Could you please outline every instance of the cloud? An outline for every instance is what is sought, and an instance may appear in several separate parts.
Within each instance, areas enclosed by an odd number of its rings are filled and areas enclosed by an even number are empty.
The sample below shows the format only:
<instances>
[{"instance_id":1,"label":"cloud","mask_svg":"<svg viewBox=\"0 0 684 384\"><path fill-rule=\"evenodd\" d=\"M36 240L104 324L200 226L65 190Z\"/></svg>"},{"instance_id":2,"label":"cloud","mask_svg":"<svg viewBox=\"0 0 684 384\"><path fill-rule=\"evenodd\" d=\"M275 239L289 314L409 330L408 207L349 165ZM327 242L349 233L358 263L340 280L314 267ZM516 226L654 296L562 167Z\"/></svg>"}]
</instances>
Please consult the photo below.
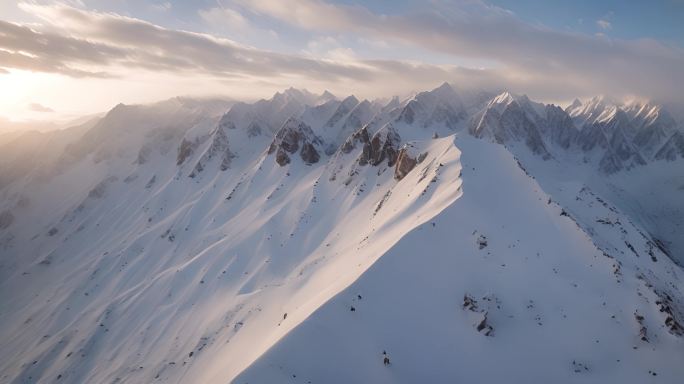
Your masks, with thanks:
<instances>
[{"instance_id":1,"label":"cloud","mask_svg":"<svg viewBox=\"0 0 684 384\"><path fill-rule=\"evenodd\" d=\"M31 103L28 105L28 109L34 112L51 113L56 112L52 109L38 103Z\"/></svg>"},{"instance_id":2,"label":"cloud","mask_svg":"<svg viewBox=\"0 0 684 384\"><path fill-rule=\"evenodd\" d=\"M89 70L81 68L83 65L88 66L107 64L109 57L122 55L123 51L114 47L90 42L86 40L79 39L53 34L46 34L38 32L28 27L7 22L0 20L0 67L24 69L33 71L59 73L75 77L102 77L107 75L102 72Z\"/></svg>"},{"instance_id":3,"label":"cloud","mask_svg":"<svg viewBox=\"0 0 684 384\"><path fill-rule=\"evenodd\" d=\"M156 3L150 4L149 7L152 10L158 12L165 12L169 11L172 7L171 3L167 1L168 2Z\"/></svg>"},{"instance_id":4,"label":"cloud","mask_svg":"<svg viewBox=\"0 0 684 384\"><path fill-rule=\"evenodd\" d=\"M257 14L277 19L300 29L353 34L409 44L456 57L496 60L509 74L518 73L538 83L555 82L559 78L579 80L587 92L600 93L642 93L649 97L662 98L683 98L678 85L684 83L684 53L680 47L667 46L654 40L645 39L628 41L557 31L541 26L526 24L509 11L476 0L434 2L424 11L411 14L376 14L363 7L332 4L317 0L302 0L287 3L277 0L237 0L242 5ZM576 83L567 82L566 87L575 88Z\"/></svg>"},{"instance_id":5,"label":"cloud","mask_svg":"<svg viewBox=\"0 0 684 384\"><path fill-rule=\"evenodd\" d=\"M215 7L207 10L202 9L198 11L201 18L210 24L216 26L227 27L234 30L247 30L250 26L249 21L240 13L232 9Z\"/></svg>"},{"instance_id":6,"label":"cloud","mask_svg":"<svg viewBox=\"0 0 684 384\"><path fill-rule=\"evenodd\" d=\"M317 0L282 1L278 0L235 0L250 15L275 19L312 33L311 44L303 54L288 54L258 49L211 35L165 28L146 21L117 14L80 9L61 4L51 5L21 3L20 8L41 19L44 24L28 26L0 21L0 68L13 68L56 73L74 77L125 76L136 71L174 74L179 77L212 77L222 81L328 88L339 91L378 96L424 89L448 80L461 87L508 88L537 98L560 99L601 93L613 95L636 94L651 98L681 101L684 97L678 85L684 83L684 50L648 39L629 41L557 31L524 23L509 11L474 0L455 2L432 2L430 8L411 14L377 14L361 6L332 4ZM485 68L465 68L457 66L358 57L356 53L341 43L370 37L390 49L400 46L411 46L456 59L482 59L495 63ZM206 22L229 23L237 28L252 28L248 18L233 9L213 8L199 13ZM352 39L335 39L337 47L313 36L352 36Z\"/></svg>"},{"instance_id":7,"label":"cloud","mask_svg":"<svg viewBox=\"0 0 684 384\"><path fill-rule=\"evenodd\" d=\"M352 78L361 79L369 73L357 65L326 61L260 50L238 44L230 40L199 33L164 28L145 21L116 14L82 10L62 5L44 6L22 3L20 7L43 19L48 26L39 32L26 27L0 21L0 66L61 73L72 76L98 75L102 74L79 69L84 64L95 64L107 74L115 75L117 68L138 68L159 71L202 73L222 77L231 77L248 75L259 76L305 75L315 78ZM75 38L70 36L87 36L88 40ZM12 33L4 33L3 29Z\"/></svg>"},{"instance_id":8,"label":"cloud","mask_svg":"<svg viewBox=\"0 0 684 384\"><path fill-rule=\"evenodd\" d=\"M222 33L228 33L228 35L238 35L244 40L252 41L265 40L277 40L279 36L275 31L268 29L263 29L253 25L240 11L223 6L206 9L199 9L198 14L205 23L213 30Z\"/></svg>"},{"instance_id":9,"label":"cloud","mask_svg":"<svg viewBox=\"0 0 684 384\"><path fill-rule=\"evenodd\" d=\"M604 30L608 30L612 29L612 23L604 19L600 19L596 21L596 23L600 28Z\"/></svg>"}]
</instances>

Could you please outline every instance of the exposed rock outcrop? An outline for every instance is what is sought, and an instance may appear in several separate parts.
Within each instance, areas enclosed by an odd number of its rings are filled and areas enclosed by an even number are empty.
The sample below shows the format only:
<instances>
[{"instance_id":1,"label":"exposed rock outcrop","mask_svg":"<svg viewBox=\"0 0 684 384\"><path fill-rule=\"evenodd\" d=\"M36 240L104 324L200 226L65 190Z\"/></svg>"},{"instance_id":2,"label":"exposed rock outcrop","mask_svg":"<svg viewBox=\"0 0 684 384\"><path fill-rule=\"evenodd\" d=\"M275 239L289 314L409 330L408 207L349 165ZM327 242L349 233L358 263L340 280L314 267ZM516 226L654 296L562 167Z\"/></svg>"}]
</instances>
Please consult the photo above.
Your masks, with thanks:
<instances>
[{"instance_id":1,"label":"exposed rock outcrop","mask_svg":"<svg viewBox=\"0 0 684 384\"><path fill-rule=\"evenodd\" d=\"M354 133L344 142L340 148L342 153L349 153L355 149L358 145L362 145L362 151L357 160L358 164L362 166L369 164L373 166L378 166L386 160L389 167L393 166L396 162L399 151L399 147L401 138L391 125L387 125L371 138L366 125Z\"/></svg>"},{"instance_id":2,"label":"exposed rock outcrop","mask_svg":"<svg viewBox=\"0 0 684 384\"><path fill-rule=\"evenodd\" d=\"M219 170L224 171L230 168L232 159L236 157L234 153L230 150L228 137L223 128L219 125L213 133L213 136L211 144L201 157L189 177L194 177L201 173L208 164L215 158L220 158Z\"/></svg>"},{"instance_id":3,"label":"exposed rock outcrop","mask_svg":"<svg viewBox=\"0 0 684 384\"><path fill-rule=\"evenodd\" d=\"M412 153L410 145L404 145L400 150L397 159L395 167L394 177L396 180L400 180L404 178L411 170L426 157L427 153L423 153L416 155Z\"/></svg>"},{"instance_id":4,"label":"exposed rock outcrop","mask_svg":"<svg viewBox=\"0 0 684 384\"><path fill-rule=\"evenodd\" d=\"M320 158L318 147L322 145L321 141L313 132L310 127L301 121L295 118L289 118L278 132L275 137L268 150L268 154L276 153L276 162L281 166L289 164L291 160L290 155L299 151L301 159L307 164L312 164L318 162Z\"/></svg>"},{"instance_id":5,"label":"exposed rock outcrop","mask_svg":"<svg viewBox=\"0 0 684 384\"><path fill-rule=\"evenodd\" d=\"M510 142L522 142L534 153L548 160L551 156L547 149L541 134L544 118L539 112L542 108L542 104L534 104L525 96L516 96L506 92L489 101L488 106L473 119L470 130L471 134L480 138L489 138L498 144L506 144ZM558 116L553 118L558 121Z\"/></svg>"},{"instance_id":6,"label":"exposed rock outcrop","mask_svg":"<svg viewBox=\"0 0 684 384\"><path fill-rule=\"evenodd\" d=\"M390 126L386 126L385 128L374 135L369 144L364 145L362 156L359 160L360 165L367 163L374 166L380 165L383 161L387 160L387 164L391 167L395 164L398 154L398 149L401 141L399 134Z\"/></svg>"},{"instance_id":7,"label":"exposed rock outcrop","mask_svg":"<svg viewBox=\"0 0 684 384\"><path fill-rule=\"evenodd\" d=\"M183 139L180 146L178 150L177 161L177 165L182 165L185 161L187 159L193 154L199 143L197 140L193 141L190 141L186 139Z\"/></svg>"}]
</instances>

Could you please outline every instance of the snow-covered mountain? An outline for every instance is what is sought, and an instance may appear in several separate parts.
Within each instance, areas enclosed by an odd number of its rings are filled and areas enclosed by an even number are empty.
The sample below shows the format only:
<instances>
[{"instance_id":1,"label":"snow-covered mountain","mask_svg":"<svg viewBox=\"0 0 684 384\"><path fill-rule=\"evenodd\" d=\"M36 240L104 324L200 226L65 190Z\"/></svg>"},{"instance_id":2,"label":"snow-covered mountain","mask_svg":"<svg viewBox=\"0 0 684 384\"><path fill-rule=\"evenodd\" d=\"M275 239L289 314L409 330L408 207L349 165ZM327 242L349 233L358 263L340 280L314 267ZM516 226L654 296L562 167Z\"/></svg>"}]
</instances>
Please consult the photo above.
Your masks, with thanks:
<instances>
[{"instance_id":1,"label":"snow-covered mountain","mask_svg":"<svg viewBox=\"0 0 684 384\"><path fill-rule=\"evenodd\" d=\"M178 98L147 106L118 105L99 120L59 132L22 135L0 145L0 382L330 383L335 382L677 382L684 374L684 292L681 281L684 258L684 131L663 106L642 102L618 103L599 97L563 109L511 93L465 92L447 84L403 99L367 100L290 89L252 104Z\"/></svg>"}]
</instances>

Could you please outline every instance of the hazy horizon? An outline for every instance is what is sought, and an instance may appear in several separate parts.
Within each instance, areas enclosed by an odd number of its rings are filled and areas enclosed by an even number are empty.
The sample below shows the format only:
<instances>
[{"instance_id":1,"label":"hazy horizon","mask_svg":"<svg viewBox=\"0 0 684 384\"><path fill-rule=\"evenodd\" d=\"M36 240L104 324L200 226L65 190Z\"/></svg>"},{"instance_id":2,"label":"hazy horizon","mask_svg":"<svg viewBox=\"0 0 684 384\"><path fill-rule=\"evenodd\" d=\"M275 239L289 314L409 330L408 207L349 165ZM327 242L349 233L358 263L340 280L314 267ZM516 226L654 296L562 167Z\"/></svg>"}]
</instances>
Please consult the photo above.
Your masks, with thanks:
<instances>
[{"instance_id":1,"label":"hazy horizon","mask_svg":"<svg viewBox=\"0 0 684 384\"><path fill-rule=\"evenodd\" d=\"M638 4L581 1L557 7L528 1L434 1L426 5L417 1L377 2L303 0L285 5L278 1L206 0L190 4L177 1L146 1L134 2L89 0L0 2L0 93L0 117L13 121L63 121L107 110L119 103L147 103L179 96L203 97L216 96L244 100L262 99L289 87L304 88L317 93L327 90L339 95L353 94L368 99L431 89L446 81L459 88L508 89L540 101L560 103L601 94L620 99L636 96L662 103L682 103L684 98L677 85L684 82L683 28L678 21L684 14L683 2L668 0Z\"/></svg>"}]
</instances>

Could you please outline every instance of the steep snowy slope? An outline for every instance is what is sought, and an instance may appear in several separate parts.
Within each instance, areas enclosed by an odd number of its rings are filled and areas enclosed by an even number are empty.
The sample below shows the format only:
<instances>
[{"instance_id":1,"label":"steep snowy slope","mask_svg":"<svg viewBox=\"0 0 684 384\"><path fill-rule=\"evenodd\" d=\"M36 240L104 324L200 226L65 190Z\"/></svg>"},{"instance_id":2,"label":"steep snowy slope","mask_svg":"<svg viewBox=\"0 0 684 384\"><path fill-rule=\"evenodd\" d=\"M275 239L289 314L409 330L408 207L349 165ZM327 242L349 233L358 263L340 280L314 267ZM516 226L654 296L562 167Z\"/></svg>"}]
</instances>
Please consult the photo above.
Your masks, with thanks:
<instances>
[{"instance_id":1,"label":"steep snowy slope","mask_svg":"<svg viewBox=\"0 0 684 384\"><path fill-rule=\"evenodd\" d=\"M351 282L409 230L432 217L459 196L457 154L449 139L413 145L411 149L421 155L421 173L413 172L410 183L396 183L394 170L385 163L353 167L363 148L337 155L334 162L346 169L325 166L311 167L296 156L282 167L261 141L241 141L230 167L220 169L221 158L205 161L199 174L196 165L216 148L216 137L224 137L228 144L238 131L219 126L211 133L200 125L185 132L183 142L195 143L181 162L177 159L189 146L181 144L177 153L152 151L146 161L121 164L115 155L99 161L102 180L89 191L71 191L77 196L46 212L39 229L20 223L7 228L14 237L6 237L2 268L2 379L11 382L64 380L70 382L152 381L185 382L221 382L235 375L301 320ZM78 169L90 165L96 153L85 157L67 172L83 176ZM60 177L45 183L46 190L59 191Z\"/></svg>"},{"instance_id":2,"label":"steep snowy slope","mask_svg":"<svg viewBox=\"0 0 684 384\"><path fill-rule=\"evenodd\" d=\"M503 145L524 163L534 176L547 175L539 180L548 192L561 189L566 184L586 185L595 190L601 191L605 199L611 201L638 222L663 248L673 260L684 264L684 244L680 235L684 216L684 200L681 169L684 165L684 143L682 131L662 106L639 102L619 103L598 96L583 103L577 100L563 112L558 106L535 103L524 97L504 92L490 101L480 112L474 114L469 125L471 134Z\"/></svg>"},{"instance_id":3,"label":"steep snowy slope","mask_svg":"<svg viewBox=\"0 0 684 384\"><path fill-rule=\"evenodd\" d=\"M684 375L681 360L684 343L681 326L671 326L668 309L681 321L681 271L655 248L646 252L644 240L627 218L610 206L604 207L590 191L582 191L582 198L569 213L549 200L549 196L517 166L514 158L501 147L460 136L456 142L461 151L463 195L438 215L407 234L354 283L315 312L233 381L237 383L338 383L361 382L390 383L441 382L570 382L675 383ZM611 222L598 229L593 221L585 229L583 220L593 215ZM651 251L659 261L655 262L647 255ZM414 182L405 178L400 184ZM588 231L596 231L593 240Z\"/></svg>"},{"instance_id":4,"label":"steep snowy slope","mask_svg":"<svg viewBox=\"0 0 684 384\"><path fill-rule=\"evenodd\" d=\"M666 382L682 372L674 362L682 357L682 294L679 280L684 245L679 237L684 219L683 147L664 109L648 104L613 105L602 99L575 105L567 111L510 93L464 92L446 85L402 99L368 101L291 89L251 104L177 98L146 106L119 105L94 124L41 140L28 153L45 153L18 169L28 157L19 149L0 153L12 162L0 167L0 209L0 382L148 382L189 383L334 381L329 372L339 372L339 381L379 381L497 381L505 376L526 381L608 381L625 377L636 382L651 370L651 379ZM656 153L641 156L656 145L674 130ZM383 366L383 349L392 365Z\"/></svg>"}]
</instances>

